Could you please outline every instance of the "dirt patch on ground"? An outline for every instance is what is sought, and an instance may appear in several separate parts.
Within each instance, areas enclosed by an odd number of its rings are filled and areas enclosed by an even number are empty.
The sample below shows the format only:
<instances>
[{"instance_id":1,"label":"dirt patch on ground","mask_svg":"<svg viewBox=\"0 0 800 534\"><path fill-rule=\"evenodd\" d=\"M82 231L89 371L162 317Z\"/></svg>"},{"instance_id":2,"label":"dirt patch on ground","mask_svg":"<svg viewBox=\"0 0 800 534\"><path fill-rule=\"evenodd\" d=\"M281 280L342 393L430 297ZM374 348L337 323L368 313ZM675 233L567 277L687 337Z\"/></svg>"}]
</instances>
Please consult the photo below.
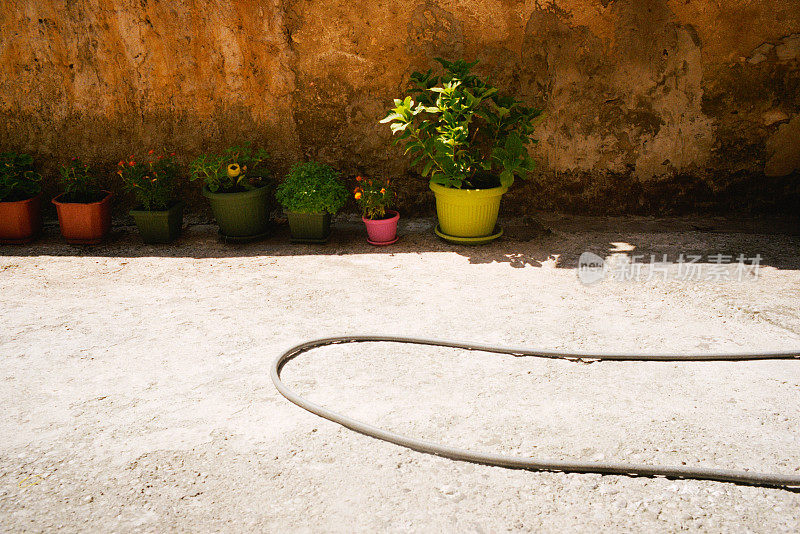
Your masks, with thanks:
<instances>
[{"instance_id":1,"label":"dirt patch on ground","mask_svg":"<svg viewBox=\"0 0 800 534\"><path fill-rule=\"evenodd\" d=\"M131 229L117 228L109 244L90 249L63 245L50 227L44 240L28 247L0 247L0 399L5 415L0 422L0 513L8 531L232 531L236 530L415 531L674 531L678 530L786 532L800 530L800 494L724 483L514 471L455 462L417 453L365 437L312 416L281 398L268 379L268 363L286 348L309 338L358 332L452 338L498 344L584 350L699 351L791 349L800 347L800 238L781 231L793 224L760 221L576 218L542 215L539 225L507 221L508 238L482 248L453 247L432 237L430 220L405 221L397 246L377 249L366 245L360 225L340 221L330 245L290 246L282 235L256 244L234 246L218 243L210 226L193 226L175 246L143 246ZM323 348L291 363L284 374L288 384L321 403L398 432L486 451L545 457L736 468L789 473L800 471L800 362L698 363L568 363L440 349L377 344ZM762 255L758 276L726 281L684 281L674 272L664 279L579 283L575 268L578 255L587 250L603 256L634 254Z\"/></svg>"}]
</instances>

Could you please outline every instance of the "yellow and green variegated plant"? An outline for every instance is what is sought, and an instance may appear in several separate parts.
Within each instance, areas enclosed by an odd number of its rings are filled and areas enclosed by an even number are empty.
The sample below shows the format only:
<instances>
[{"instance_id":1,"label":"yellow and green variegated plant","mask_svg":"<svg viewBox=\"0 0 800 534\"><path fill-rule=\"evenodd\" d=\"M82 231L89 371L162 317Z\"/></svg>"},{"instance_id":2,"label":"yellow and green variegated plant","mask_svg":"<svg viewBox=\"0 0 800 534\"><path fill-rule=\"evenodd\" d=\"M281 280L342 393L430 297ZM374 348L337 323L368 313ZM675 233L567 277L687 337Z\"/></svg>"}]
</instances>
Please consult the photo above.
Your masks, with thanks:
<instances>
[{"instance_id":1,"label":"yellow and green variegated plant","mask_svg":"<svg viewBox=\"0 0 800 534\"><path fill-rule=\"evenodd\" d=\"M496 88L469 71L478 63L461 60L453 62L435 58L445 68L442 75L434 75L432 68L425 73L416 72L411 75L412 88L403 100L394 99L394 107L380 123L389 123L394 134L399 134L395 141L405 143L405 153L415 156L412 165L422 165L422 175L429 178L431 182L452 188L478 189L512 185L515 176L523 177L535 168L535 162L528 152L528 146L537 142L532 137L536 119L542 111L527 106L510 96L501 96Z\"/></svg>"}]
</instances>

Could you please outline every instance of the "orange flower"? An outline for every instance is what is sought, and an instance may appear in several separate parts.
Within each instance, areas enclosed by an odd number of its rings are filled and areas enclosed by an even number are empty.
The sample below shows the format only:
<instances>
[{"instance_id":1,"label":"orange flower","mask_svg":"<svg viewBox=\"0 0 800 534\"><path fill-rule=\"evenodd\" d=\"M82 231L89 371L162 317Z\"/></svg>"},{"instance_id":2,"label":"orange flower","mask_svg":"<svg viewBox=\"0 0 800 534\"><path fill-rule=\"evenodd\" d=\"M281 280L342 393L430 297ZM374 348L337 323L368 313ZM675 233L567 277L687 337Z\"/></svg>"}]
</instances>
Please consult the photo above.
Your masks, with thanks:
<instances>
[{"instance_id":1,"label":"orange flower","mask_svg":"<svg viewBox=\"0 0 800 534\"><path fill-rule=\"evenodd\" d=\"M362 195L362 193L360 192L356 192L354 196L356 200L357 200L361 199Z\"/></svg>"},{"instance_id":2,"label":"orange flower","mask_svg":"<svg viewBox=\"0 0 800 534\"><path fill-rule=\"evenodd\" d=\"M151 155L154 153L154 150L150 149L152 150L149 150L148 154Z\"/></svg>"},{"instance_id":3,"label":"orange flower","mask_svg":"<svg viewBox=\"0 0 800 534\"><path fill-rule=\"evenodd\" d=\"M134 166L135 164L135 162L133 161L129 161L129 166Z\"/></svg>"},{"instance_id":4,"label":"orange flower","mask_svg":"<svg viewBox=\"0 0 800 534\"><path fill-rule=\"evenodd\" d=\"M120 161L118 165L120 166L124 166L124 161Z\"/></svg>"},{"instance_id":5,"label":"orange flower","mask_svg":"<svg viewBox=\"0 0 800 534\"><path fill-rule=\"evenodd\" d=\"M359 175L359 176L356 177L356 181L361 182L363 179L363 177Z\"/></svg>"},{"instance_id":6,"label":"orange flower","mask_svg":"<svg viewBox=\"0 0 800 534\"><path fill-rule=\"evenodd\" d=\"M382 188L380 191L381 194L385 194L386 192L385 188Z\"/></svg>"}]
</instances>

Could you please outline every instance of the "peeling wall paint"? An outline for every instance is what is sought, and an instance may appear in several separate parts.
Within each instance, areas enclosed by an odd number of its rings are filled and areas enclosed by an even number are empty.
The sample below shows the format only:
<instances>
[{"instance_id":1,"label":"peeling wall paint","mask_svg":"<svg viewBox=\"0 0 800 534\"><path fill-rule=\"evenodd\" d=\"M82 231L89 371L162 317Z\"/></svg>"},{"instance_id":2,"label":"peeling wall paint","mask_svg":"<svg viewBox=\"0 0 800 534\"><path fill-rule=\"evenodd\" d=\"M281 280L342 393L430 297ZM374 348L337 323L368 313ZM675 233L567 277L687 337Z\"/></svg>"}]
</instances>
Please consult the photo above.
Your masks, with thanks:
<instances>
[{"instance_id":1,"label":"peeling wall paint","mask_svg":"<svg viewBox=\"0 0 800 534\"><path fill-rule=\"evenodd\" d=\"M420 213L433 208L425 182L409 169L386 128L377 124L393 98L401 94L412 71L430 67L434 56L480 59L478 71L506 91L545 110L534 152L541 165L526 183L518 182L503 205L508 214L539 208L600 213L666 213L713 210L792 211L800 207L798 187L800 118L800 6L796 0L681 0L471 0L383 1L355 4L338 0L188 1L121 0L0 0L0 116L0 149L32 152L51 178L58 164L78 154L94 164L108 186L116 188L114 166L121 156L141 154L160 144L179 152L186 162L202 151L250 139L269 148L277 176L298 159L315 157L340 168L349 180L358 173L388 174L399 181L401 209ZM196 184L184 184L182 193L203 207Z\"/></svg>"}]
</instances>

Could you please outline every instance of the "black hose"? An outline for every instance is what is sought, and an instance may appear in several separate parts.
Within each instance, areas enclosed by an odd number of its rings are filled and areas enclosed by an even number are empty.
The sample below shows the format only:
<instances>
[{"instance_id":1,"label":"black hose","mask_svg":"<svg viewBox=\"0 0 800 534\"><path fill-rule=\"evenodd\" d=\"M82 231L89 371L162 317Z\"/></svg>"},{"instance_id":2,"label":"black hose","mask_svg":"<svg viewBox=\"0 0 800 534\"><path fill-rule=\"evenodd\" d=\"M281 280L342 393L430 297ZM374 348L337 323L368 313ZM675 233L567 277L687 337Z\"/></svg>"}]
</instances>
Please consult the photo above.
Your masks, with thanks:
<instances>
[{"instance_id":1,"label":"black hose","mask_svg":"<svg viewBox=\"0 0 800 534\"><path fill-rule=\"evenodd\" d=\"M484 453L439 444L399 434L356 420L313 403L294 393L281 381L280 374L286 363L303 353L322 346L344 343L369 342L386 342L436 346L505 354L577 361L598 360L637 361L734 361L796 359L800 358L800 351L756 353L700 354L683 355L665 354L610 354L599 352L573 352L549 350L510 348L440 340L402 337L361 335L325 338L309 341L293 347L282 354L273 362L271 373L272 380L280 393L290 401L310 412L360 433L418 451L451 459L501 467L541 471L552 471L708 480L728 482L737 484L773 487L795 491L800 490L800 475L776 474L717 469L662 466L601 462L577 462L549 459L536 459Z\"/></svg>"}]
</instances>

